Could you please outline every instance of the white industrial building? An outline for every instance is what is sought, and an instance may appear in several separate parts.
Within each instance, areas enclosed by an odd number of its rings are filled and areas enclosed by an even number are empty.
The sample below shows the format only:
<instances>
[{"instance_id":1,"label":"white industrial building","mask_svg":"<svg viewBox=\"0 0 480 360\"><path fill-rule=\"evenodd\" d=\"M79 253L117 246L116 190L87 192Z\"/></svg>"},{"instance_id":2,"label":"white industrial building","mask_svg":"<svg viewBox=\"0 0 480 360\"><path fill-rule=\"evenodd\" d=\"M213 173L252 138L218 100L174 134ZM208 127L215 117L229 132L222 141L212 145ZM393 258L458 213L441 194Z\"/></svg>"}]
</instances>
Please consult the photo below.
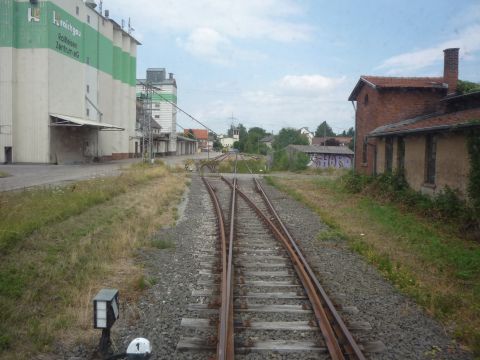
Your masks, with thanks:
<instances>
[{"instance_id":1,"label":"white industrial building","mask_svg":"<svg viewBox=\"0 0 480 360\"><path fill-rule=\"evenodd\" d=\"M134 153L135 113L136 48L139 43L121 26L109 18L107 10L104 15L96 11L94 1L70 0L28 1L0 0L0 162L29 163L73 163L104 159L116 159L127 158Z\"/></svg>"},{"instance_id":2,"label":"white industrial building","mask_svg":"<svg viewBox=\"0 0 480 360\"><path fill-rule=\"evenodd\" d=\"M176 120L177 110L175 106L177 103L177 85L173 73L169 73L167 78L165 68L149 68L146 72L146 79L137 79L136 86L137 97L145 99L146 113L151 113L152 119L160 125L160 131L156 139L156 143L154 151L156 156L174 155L177 154L177 135L176 130L177 124ZM146 86L150 86L152 92L147 94Z\"/></svg>"}]
</instances>

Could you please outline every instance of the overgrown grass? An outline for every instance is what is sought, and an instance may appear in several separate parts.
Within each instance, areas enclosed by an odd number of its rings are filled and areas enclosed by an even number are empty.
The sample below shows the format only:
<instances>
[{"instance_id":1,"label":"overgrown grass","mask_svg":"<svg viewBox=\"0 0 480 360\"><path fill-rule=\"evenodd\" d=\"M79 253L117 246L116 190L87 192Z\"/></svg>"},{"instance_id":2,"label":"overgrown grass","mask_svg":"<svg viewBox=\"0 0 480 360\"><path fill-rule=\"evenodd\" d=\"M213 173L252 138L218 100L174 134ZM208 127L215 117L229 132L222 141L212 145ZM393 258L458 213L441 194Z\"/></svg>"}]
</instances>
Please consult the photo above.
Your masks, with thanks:
<instances>
[{"instance_id":1,"label":"overgrown grass","mask_svg":"<svg viewBox=\"0 0 480 360\"><path fill-rule=\"evenodd\" d=\"M136 249L143 246L150 246L151 235L161 227L170 225L174 222L172 209L179 201L185 185L185 175L172 173L164 166L147 166L137 165L121 176L80 182L64 188L34 190L17 193L1 194L2 204L1 208L2 216L8 216L8 220L0 219L2 228L15 229L15 237L4 236L0 264L0 359L32 358L37 353L50 351L55 338L64 343L77 342L96 343L98 334L92 331L92 314L91 301L96 292L103 287L119 288L123 305L137 296L139 291L154 284L154 280L143 276L143 270L132 261Z\"/></svg>"},{"instance_id":2,"label":"overgrown grass","mask_svg":"<svg viewBox=\"0 0 480 360\"><path fill-rule=\"evenodd\" d=\"M450 230L456 230L461 235L480 242L480 210L476 208L460 197L459 193L451 188L447 187L433 197L428 196L410 188L402 174L383 174L376 176L368 176L349 172L339 179L345 189L352 193L362 193L377 200L382 203L394 203L404 210L415 213L425 218L429 218L433 220L439 220L449 225Z\"/></svg>"},{"instance_id":3,"label":"overgrown grass","mask_svg":"<svg viewBox=\"0 0 480 360\"><path fill-rule=\"evenodd\" d=\"M480 355L480 244L458 237L454 225L431 217L426 218L401 206L370 197L364 194L352 194L344 190L339 181L321 177L314 177L310 180L268 177L268 182L302 202L317 212L325 223L330 226L330 230L319 234L319 241L335 239L346 239L348 246L363 256L403 292L414 299L430 313L443 322L448 329L452 329L453 334Z\"/></svg>"},{"instance_id":4,"label":"overgrown grass","mask_svg":"<svg viewBox=\"0 0 480 360\"><path fill-rule=\"evenodd\" d=\"M163 166L153 168L147 165L135 164L121 175L117 177L109 177L79 182L66 187L46 187L42 189L26 190L22 192L6 192L0 193L0 255L5 255L15 247L26 236L41 227L50 223L57 222L80 213L90 207L107 201L139 184L144 183L158 175Z\"/></svg>"},{"instance_id":5,"label":"overgrown grass","mask_svg":"<svg viewBox=\"0 0 480 360\"><path fill-rule=\"evenodd\" d=\"M237 160L237 173L242 173L246 174L250 173L249 169L254 173L267 173L266 166L266 160L262 157L257 160L253 159L245 160ZM234 168L234 160L228 160L226 161L222 161L218 164L217 171L220 173L229 173L233 172Z\"/></svg>"}]
</instances>

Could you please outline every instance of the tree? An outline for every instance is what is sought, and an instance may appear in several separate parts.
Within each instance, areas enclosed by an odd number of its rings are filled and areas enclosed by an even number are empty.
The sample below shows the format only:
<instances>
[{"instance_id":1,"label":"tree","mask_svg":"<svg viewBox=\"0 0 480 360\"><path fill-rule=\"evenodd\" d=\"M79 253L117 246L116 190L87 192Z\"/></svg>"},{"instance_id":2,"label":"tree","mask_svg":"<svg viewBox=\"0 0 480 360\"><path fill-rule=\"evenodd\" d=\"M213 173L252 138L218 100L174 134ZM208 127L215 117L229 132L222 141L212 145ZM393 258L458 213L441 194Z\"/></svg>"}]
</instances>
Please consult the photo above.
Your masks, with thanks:
<instances>
[{"instance_id":1,"label":"tree","mask_svg":"<svg viewBox=\"0 0 480 360\"><path fill-rule=\"evenodd\" d=\"M323 136L329 137L336 136L336 135L326 121L324 121L318 126L316 131L315 134L316 137L325 137Z\"/></svg>"},{"instance_id":2,"label":"tree","mask_svg":"<svg viewBox=\"0 0 480 360\"><path fill-rule=\"evenodd\" d=\"M325 146L340 146L340 144L338 140L334 138L329 138L324 141Z\"/></svg>"},{"instance_id":3,"label":"tree","mask_svg":"<svg viewBox=\"0 0 480 360\"><path fill-rule=\"evenodd\" d=\"M238 147L236 147L239 151L244 152L245 150L245 143L247 139L248 135L247 129L241 124L239 124L237 128L238 128L239 132L239 136ZM232 137L233 135L233 129L232 131Z\"/></svg>"},{"instance_id":4,"label":"tree","mask_svg":"<svg viewBox=\"0 0 480 360\"><path fill-rule=\"evenodd\" d=\"M221 151L223 148L223 146L220 140L218 139L217 135L214 134L213 136L214 140L212 146L213 150L216 151Z\"/></svg>"},{"instance_id":5,"label":"tree","mask_svg":"<svg viewBox=\"0 0 480 360\"><path fill-rule=\"evenodd\" d=\"M248 130L248 134L244 144L244 152L249 153L262 153L261 149L266 152L266 145L259 141L264 138L267 134L265 130L259 127L253 127Z\"/></svg>"},{"instance_id":6,"label":"tree","mask_svg":"<svg viewBox=\"0 0 480 360\"><path fill-rule=\"evenodd\" d=\"M279 133L275 138L271 146L276 150L280 150L284 148L289 145L308 145L309 143L307 137L301 134L300 131L292 128L282 128Z\"/></svg>"},{"instance_id":7,"label":"tree","mask_svg":"<svg viewBox=\"0 0 480 360\"><path fill-rule=\"evenodd\" d=\"M195 136L192 129L187 129L185 136L188 138L193 139L195 139Z\"/></svg>"},{"instance_id":8,"label":"tree","mask_svg":"<svg viewBox=\"0 0 480 360\"><path fill-rule=\"evenodd\" d=\"M346 136L353 137L354 137L355 133L354 128L352 127L350 127L347 132L346 135Z\"/></svg>"}]
</instances>

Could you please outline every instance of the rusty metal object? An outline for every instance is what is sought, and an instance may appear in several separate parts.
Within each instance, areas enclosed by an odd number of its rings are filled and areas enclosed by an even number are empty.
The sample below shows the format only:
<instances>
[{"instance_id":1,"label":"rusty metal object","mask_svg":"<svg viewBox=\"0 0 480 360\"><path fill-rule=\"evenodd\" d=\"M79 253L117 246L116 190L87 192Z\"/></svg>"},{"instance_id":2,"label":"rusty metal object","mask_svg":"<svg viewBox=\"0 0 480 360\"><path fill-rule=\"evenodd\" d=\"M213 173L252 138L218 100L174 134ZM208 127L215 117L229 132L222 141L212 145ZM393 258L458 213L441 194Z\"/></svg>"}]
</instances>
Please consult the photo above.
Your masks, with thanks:
<instances>
[{"instance_id":1,"label":"rusty metal object","mask_svg":"<svg viewBox=\"0 0 480 360\"><path fill-rule=\"evenodd\" d=\"M219 325L218 329L217 360L224 360L233 359L234 355L233 336L233 288L231 283L232 269L233 262L231 257L233 248L233 241L231 241L228 251L229 258L227 258L227 247L226 232L223 213L218 199L211 185L202 177L205 184L213 202L219 225L219 234L221 246L221 271L222 269L220 297L221 300Z\"/></svg>"},{"instance_id":2,"label":"rusty metal object","mask_svg":"<svg viewBox=\"0 0 480 360\"><path fill-rule=\"evenodd\" d=\"M284 233L284 229L280 230L269 217L264 214L240 189L237 189L238 193L257 214L271 230L274 235L283 245L292 261L295 270L306 292L313 309L318 325L324 337L329 352L332 359L345 359L344 352L341 347L339 341L344 339L337 336L337 332L333 329L338 327L337 323L331 321L330 319L336 317L330 314L330 310L327 305L328 314L323 305L325 302L323 298L324 293L317 292L316 277L312 278L313 272L309 273L306 268L311 270L302 254L291 237L287 237ZM350 352L351 348L348 345L346 353L354 356L358 359L364 359L363 353L359 352L359 356L355 353ZM223 177L221 178L233 189L237 185L231 183ZM336 310L333 309L337 315ZM353 339L350 334L350 338Z\"/></svg>"},{"instance_id":3,"label":"rusty metal object","mask_svg":"<svg viewBox=\"0 0 480 360\"><path fill-rule=\"evenodd\" d=\"M365 359L364 355L340 316L331 301L304 257L301 251L273 206L273 205L263 189L258 179L254 179L255 184L265 203L284 234L288 239L300 259L305 270L314 284L317 292L320 296L329 316L330 322L334 324L333 328L345 351L352 359Z\"/></svg>"}]
</instances>

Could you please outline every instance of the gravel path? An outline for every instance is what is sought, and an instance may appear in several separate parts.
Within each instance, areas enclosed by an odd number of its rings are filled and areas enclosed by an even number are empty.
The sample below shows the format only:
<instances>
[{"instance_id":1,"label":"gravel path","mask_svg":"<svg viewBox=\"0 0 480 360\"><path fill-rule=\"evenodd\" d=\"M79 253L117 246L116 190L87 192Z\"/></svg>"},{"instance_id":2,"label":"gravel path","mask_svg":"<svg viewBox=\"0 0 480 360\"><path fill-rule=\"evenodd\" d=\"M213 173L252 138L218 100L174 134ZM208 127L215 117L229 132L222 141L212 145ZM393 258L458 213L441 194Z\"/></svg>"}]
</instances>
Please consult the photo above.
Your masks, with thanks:
<instances>
[{"instance_id":1,"label":"gravel path","mask_svg":"<svg viewBox=\"0 0 480 360\"><path fill-rule=\"evenodd\" d=\"M344 315L346 322L369 322L372 330L356 332L355 336L362 342L381 341L386 345L386 351L368 355L372 359L472 359L471 355L459 350L455 343L446 335L440 325L422 312L413 302L403 296L357 255L349 251L343 241L320 242L316 240L318 233L325 229L318 216L306 207L265 184L265 189L270 196L280 215L300 244L312 266L317 272L327 291L334 301L343 307L356 307L359 311ZM122 317L114 326L114 345L119 349L125 349L132 339L139 336L148 338L152 343L154 353L151 359L207 359L209 354L197 355L190 353L180 354L175 351L180 337L197 335L179 327L183 317L192 317L187 308L190 303L197 301L191 294L193 289L197 289L198 270L200 266L199 253L207 249L213 249L216 239L216 225L209 196L200 178L194 174L190 189L180 210L181 217L176 227L160 231L156 236L174 242L175 248L161 250L159 249L143 251L138 260L144 262L147 275L154 279L155 284L148 289L137 305L130 304L122 309Z\"/></svg>"}]
</instances>

